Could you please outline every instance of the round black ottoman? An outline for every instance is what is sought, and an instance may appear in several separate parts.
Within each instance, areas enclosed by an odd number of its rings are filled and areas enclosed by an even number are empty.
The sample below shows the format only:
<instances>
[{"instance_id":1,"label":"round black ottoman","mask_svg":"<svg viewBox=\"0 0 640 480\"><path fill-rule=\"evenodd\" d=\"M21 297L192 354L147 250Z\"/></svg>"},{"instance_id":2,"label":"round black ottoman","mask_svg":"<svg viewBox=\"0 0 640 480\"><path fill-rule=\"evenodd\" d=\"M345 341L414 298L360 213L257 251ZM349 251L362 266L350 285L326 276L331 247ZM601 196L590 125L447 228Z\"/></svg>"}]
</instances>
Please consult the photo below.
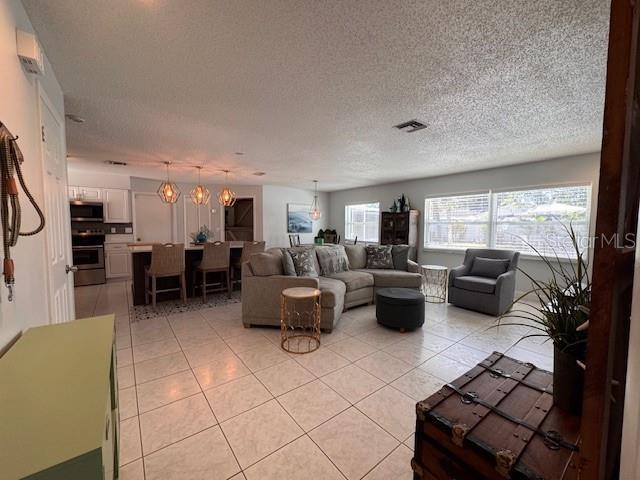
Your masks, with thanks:
<instances>
[{"instance_id":1,"label":"round black ottoman","mask_svg":"<svg viewBox=\"0 0 640 480\"><path fill-rule=\"evenodd\" d=\"M400 329L400 331L411 330L422 326L424 322L425 300L423 294L416 290L405 288L382 288L377 291L376 296L376 314L377 322L385 326L393 328Z\"/></svg>"}]
</instances>

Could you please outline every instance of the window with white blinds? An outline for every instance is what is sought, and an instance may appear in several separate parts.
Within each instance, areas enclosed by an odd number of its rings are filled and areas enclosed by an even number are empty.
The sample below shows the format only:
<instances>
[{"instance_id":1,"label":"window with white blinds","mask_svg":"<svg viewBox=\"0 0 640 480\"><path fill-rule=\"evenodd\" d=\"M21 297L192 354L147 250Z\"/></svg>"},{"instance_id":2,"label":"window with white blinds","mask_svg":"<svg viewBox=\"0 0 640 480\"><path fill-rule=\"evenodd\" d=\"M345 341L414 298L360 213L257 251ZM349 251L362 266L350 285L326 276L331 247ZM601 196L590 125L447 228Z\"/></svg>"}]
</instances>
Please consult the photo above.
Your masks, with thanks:
<instances>
[{"instance_id":1,"label":"window with white blinds","mask_svg":"<svg viewBox=\"0 0 640 480\"><path fill-rule=\"evenodd\" d=\"M379 238L379 220L380 214L379 203L374 203L345 205L345 238L351 240L357 239L363 242L378 242Z\"/></svg>"},{"instance_id":2,"label":"window with white blinds","mask_svg":"<svg viewBox=\"0 0 640 480\"><path fill-rule=\"evenodd\" d=\"M462 249L472 247L482 247L487 245L489 241L490 220L489 211L489 192L476 194L425 199L425 248L445 248Z\"/></svg>"},{"instance_id":3,"label":"window with white blinds","mask_svg":"<svg viewBox=\"0 0 640 480\"><path fill-rule=\"evenodd\" d=\"M571 224L580 242L588 236L591 190L591 185L544 187L519 190L431 198L425 199L425 227L424 248L463 249L473 247L486 247L518 250L523 254L536 255L536 251L546 256L558 256L562 258L576 258L567 229Z\"/></svg>"},{"instance_id":4,"label":"window with white blinds","mask_svg":"<svg viewBox=\"0 0 640 480\"><path fill-rule=\"evenodd\" d=\"M537 251L545 256L558 256L562 258L577 258L567 230L571 226L579 239L584 239L588 236L591 187L587 185L531 189L494 193L494 230L493 247L518 250L522 253L535 255Z\"/></svg>"}]
</instances>

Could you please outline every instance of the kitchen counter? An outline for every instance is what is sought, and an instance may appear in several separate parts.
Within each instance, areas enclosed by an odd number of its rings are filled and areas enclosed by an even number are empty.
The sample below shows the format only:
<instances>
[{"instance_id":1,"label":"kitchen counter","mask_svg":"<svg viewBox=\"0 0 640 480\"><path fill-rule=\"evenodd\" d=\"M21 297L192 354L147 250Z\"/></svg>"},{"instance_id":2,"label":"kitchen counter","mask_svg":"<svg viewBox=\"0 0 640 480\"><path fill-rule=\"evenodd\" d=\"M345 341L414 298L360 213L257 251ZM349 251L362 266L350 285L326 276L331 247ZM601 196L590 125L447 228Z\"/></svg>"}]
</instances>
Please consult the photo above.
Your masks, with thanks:
<instances>
[{"instance_id":1,"label":"kitchen counter","mask_svg":"<svg viewBox=\"0 0 640 480\"><path fill-rule=\"evenodd\" d=\"M127 245L132 253L143 252L152 252L152 243L128 243ZM185 251L202 251L204 247L201 245L196 245L190 244L185 246ZM233 249L242 249L244 242L240 241L231 241L229 246Z\"/></svg>"},{"instance_id":2,"label":"kitchen counter","mask_svg":"<svg viewBox=\"0 0 640 480\"><path fill-rule=\"evenodd\" d=\"M151 264L152 243L127 243L131 254L132 289L134 305L145 305L145 267ZM191 298L195 294L193 286L193 277L195 266L202 258L203 245L185 245L185 273L187 296ZM177 288L179 284L177 277L161 278L157 278L157 286L158 290L170 288ZM231 241L231 264L242 255L243 241ZM156 294L159 302L164 300L177 299L180 297L179 292L165 292Z\"/></svg>"}]
</instances>

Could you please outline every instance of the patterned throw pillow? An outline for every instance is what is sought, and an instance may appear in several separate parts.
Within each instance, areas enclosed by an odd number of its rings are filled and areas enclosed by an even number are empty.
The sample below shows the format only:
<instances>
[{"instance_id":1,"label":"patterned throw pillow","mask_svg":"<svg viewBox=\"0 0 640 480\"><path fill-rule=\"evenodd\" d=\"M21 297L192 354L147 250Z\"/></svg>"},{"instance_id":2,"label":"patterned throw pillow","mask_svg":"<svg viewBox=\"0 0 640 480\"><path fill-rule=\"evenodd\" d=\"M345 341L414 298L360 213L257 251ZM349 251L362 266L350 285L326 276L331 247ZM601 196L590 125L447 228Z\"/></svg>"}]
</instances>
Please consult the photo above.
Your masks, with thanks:
<instances>
[{"instance_id":1,"label":"patterned throw pillow","mask_svg":"<svg viewBox=\"0 0 640 480\"><path fill-rule=\"evenodd\" d=\"M315 248L323 276L330 276L334 274L344 272L349 270L349 262L343 245L337 245L333 246L323 246Z\"/></svg>"},{"instance_id":2,"label":"patterned throw pillow","mask_svg":"<svg viewBox=\"0 0 640 480\"><path fill-rule=\"evenodd\" d=\"M289 250L297 276L301 277L305 276L310 277L318 277L319 275L315 267L313 256L316 252L312 249L307 249L305 250Z\"/></svg>"},{"instance_id":3,"label":"patterned throw pillow","mask_svg":"<svg viewBox=\"0 0 640 480\"><path fill-rule=\"evenodd\" d=\"M393 269L392 245L370 245L366 246L367 262L366 268L371 269Z\"/></svg>"}]
</instances>

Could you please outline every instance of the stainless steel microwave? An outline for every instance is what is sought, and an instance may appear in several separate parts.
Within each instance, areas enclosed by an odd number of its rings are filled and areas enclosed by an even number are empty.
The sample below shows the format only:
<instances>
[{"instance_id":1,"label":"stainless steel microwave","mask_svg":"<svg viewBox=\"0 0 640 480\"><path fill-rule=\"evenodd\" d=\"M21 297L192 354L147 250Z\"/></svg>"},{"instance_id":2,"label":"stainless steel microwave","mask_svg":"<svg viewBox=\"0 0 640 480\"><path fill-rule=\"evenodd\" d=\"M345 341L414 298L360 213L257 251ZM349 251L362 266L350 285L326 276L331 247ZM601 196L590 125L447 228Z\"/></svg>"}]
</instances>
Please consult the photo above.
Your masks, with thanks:
<instances>
[{"instance_id":1,"label":"stainless steel microwave","mask_svg":"<svg viewBox=\"0 0 640 480\"><path fill-rule=\"evenodd\" d=\"M70 201L70 214L72 222L103 222L104 218L103 209L103 203L98 202Z\"/></svg>"}]
</instances>

